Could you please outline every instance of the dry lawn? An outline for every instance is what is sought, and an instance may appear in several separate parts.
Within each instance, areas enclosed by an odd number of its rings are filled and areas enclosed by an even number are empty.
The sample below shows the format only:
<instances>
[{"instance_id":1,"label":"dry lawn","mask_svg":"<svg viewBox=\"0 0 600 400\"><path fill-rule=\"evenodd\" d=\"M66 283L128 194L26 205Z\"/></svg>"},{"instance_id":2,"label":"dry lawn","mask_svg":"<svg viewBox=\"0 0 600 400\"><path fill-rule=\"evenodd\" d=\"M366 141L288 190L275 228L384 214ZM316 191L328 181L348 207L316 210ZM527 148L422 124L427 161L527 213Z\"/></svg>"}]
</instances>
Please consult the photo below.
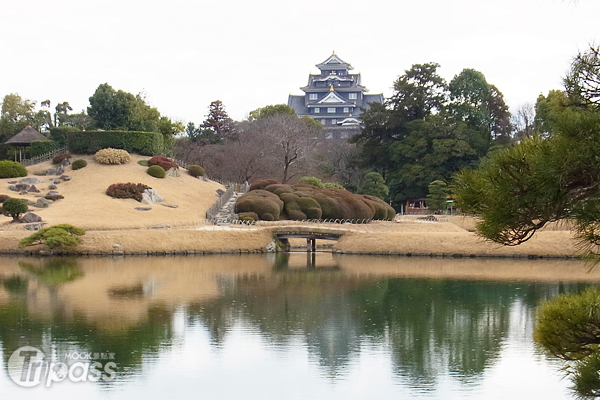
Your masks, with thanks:
<instances>
[{"instance_id":1,"label":"dry lawn","mask_svg":"<svg viewBox=\"0 0 600 400\"><path fill-rule=\"evenodd\" d=\"M182 168L180 177L153 178L146 173L146 168L136 162L149 158L132 154L130 163L123 165L105 165L95 162L92 156L74 156L72 160L82 158L89 162L85 168L75 171L68 166L64 172L73 179L59 184L57 191L65 197L45 209L29 208L35 213L41 216L48 226L63 223L71 224L88 230L77 250L85 251L114 251L114 244L121 245L116 250L131 251L227 251L263 249L272 241L271 226L296 224L291 222L265 223L258 227L228 228L209 226L204 221L205 213L218 198L216 191L223 188L220 184L210 181L206 182L192 177ZM533 255L572 256L580 254L574 239L565 224L555 224L538 233L527 243L514 247L506 247L484 241L474 233L476 219L464 217L450 217L448 222L428 223L409 218L397 223L377 222L366 225L334 225L335 229L347 232L338 242L319 241L318 245L331 245L345 252L383 252L423 254L435 253L489 255ZM131 199L112 199L104 193L110 184L127 182L142 183L154 188L164 198L164 202L148 206ZM31 234L20 224L12 224L9 217L0 216L0 250L16 249L19 240ZM30 177L35 176L44 183L37 185L43 197L54 177L36 176L34 171L43 171L53 166L49 162L28 167ZM19 179L0 179L0 193L36 201L36 195L20 196L7 190L8 182ZM305 240L295 240L292 245L305 245ZM150 207L150 211L137 211L135 207ZM168 208L161 204L177 205L179 208ZM148 229L168 225L170 229Z\"/></svg>"}]
</instances>

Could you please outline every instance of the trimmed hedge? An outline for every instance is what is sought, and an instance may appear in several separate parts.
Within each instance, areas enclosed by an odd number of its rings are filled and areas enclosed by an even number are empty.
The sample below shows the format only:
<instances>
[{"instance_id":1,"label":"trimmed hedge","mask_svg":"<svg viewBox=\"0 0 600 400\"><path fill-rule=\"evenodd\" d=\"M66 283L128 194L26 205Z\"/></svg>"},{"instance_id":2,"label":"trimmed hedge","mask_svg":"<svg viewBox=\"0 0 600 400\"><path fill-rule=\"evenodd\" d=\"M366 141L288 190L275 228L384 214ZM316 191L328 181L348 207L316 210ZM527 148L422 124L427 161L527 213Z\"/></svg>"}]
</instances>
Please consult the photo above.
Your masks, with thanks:
<instances>
[{"instance_id":1,"label":"trimmed hedge","mask_svg":"<svg viewBox=\"0 0 600 400\"><path fill-rule=\"evenodd\" d=\"M152 176L156 178L165 178L166 174L166 172L164 168L159 165L151 165L147 170L148 175Z\"/></svg>"},{"instance_id":2,"label":"trimmed hedge","mask_svg":"<svg viewBox=\"0 0 600 400\"><path fill-rule=\"evenodd\" d=\"M14 161L6 160L2 160L0 163L0 178L7 178L26 177L28 173L27 170L23 164Z\"/></svg>"},{"instance_id":3,"label":"trimmed hedge","mask_svg":"<svg viewBox=\"0 0 600 400\"><path fill-rule=\"evenodd\" d=\"M84 131L82 132L68 132L67 135L69 149L72 153L81 154L92 154L101 149L110 147L150 156L162 152L164 148L162 133L154 132L122 131Z\"/></svg>"},{"instance_id":4,"label":"trimmed hedge","mask_svg":"<svg viewBox=\"0 0 600 400\"><path fill-rule=\"evenodd\" d=\"M130 198L141 202L143 192L147 189L152 189L148 186L140 183L135 184L133 183L119 183L110 185L106 192L108 196L115 198L129 199Z\"/></svg>"},{"instance_id":5,"label":"trimmed hedge","mask_svg":"<svg viewBox=\"0 0 600 400\"><path fill-rule=\"evenodd\" d=\"M79 132L80 129L70 126L66 126L61 126L50 128L50 138L56 142L59 147L66 146L67 144L67 136L68 132Z\"/></svg>"},{"instance_id":6,"label":"trimmed hedge","mask_svg":"<svg viewBox=\"0 0 600 400\"><path fill-rule=\"evenodd\" d=\"M87 162L86 161L82 159L74 160L71 166L72 170L76 170L81 169L87 166Z\"/></svg>"},{"instance_id":7,"label":"trimmed hedge","mask_svg":"<svg viewBox=\"0 0 600 400\"><path fill-rule=\"evenodd\" d=\"M39 140L31 143L29 148L31 157L37 157L44 154L48 153L56 149L58 146L57 142L53 140Z\"/></svg>"},{"instance_id":8,"label":"trimmed hedge","mask_svg":"<svg viewBox=\"0 0 600 400\"><path fill-rule=\"evenodd\" d=\"M344 189L323 187L319 188L312 182L299 183L294 185L273 184L266 180L253 181L254 187L264 187L264 189L252 190L239 198L236 204L236 212L242 214L255 212L261 220L269 220L288 219L295 220L318 219L345 219L349 220L392 219L395 215L395 210L384 201L374 196L356 195ZM276 200L280 200L284 207L278 206ZM279 208L279 215L276 209Z\"/></svg>"},{"instance_id":9,"label":"trimmed hedge","mask_svg":"<svg viewBox=\"0 0 600 400\"><path fill-rule=\"evenodd\" d=\"M175 162L172 160L166 157L162 156L154 156L149 160L148 161L148 165L151 166L157 165L161 167L166 171L167 171L172 168L174 168L179 169L179 165Z\"/></svg>"}]
</instances>

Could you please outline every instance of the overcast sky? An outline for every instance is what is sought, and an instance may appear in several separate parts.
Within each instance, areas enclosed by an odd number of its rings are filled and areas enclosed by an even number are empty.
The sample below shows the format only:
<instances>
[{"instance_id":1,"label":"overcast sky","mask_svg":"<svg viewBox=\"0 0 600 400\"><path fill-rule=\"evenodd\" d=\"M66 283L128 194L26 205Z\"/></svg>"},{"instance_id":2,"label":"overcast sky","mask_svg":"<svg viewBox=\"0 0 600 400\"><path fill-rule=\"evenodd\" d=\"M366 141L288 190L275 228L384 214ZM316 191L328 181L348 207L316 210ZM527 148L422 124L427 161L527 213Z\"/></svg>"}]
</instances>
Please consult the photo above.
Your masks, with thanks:
<instances>
[{"instance_id":1,"label":"overcast sky","mask_svg":"<svg viewBox=\"0 0 600 400\"><path fill-rule=\"evenodd\" d=\"M334 51L362 74L363 83L371 92L390 96L393 81L414 63L436 62L442 65L438 73L448 81L464 68L472 68L482 72L504 95L506 103L513 109L523 103L534 102L538 95L561 87L561 81L574 54L600 40L600 0L378 0L344 1L282 0L276 1L222 0L0 0L0 97L13 92L39 103L49 98L53 105L67 100L78 112L89 105L88 99L101 83L136 94L144 91L150 104L171 118L198 123L204 119L211 100L221 100L230 116L237 120L244 119L251 110L270 104L286 103L289 94L302 94L299 88L307 83L308 74L318 72L315 64L322 62Z\"/></svg>"}]
</instances>

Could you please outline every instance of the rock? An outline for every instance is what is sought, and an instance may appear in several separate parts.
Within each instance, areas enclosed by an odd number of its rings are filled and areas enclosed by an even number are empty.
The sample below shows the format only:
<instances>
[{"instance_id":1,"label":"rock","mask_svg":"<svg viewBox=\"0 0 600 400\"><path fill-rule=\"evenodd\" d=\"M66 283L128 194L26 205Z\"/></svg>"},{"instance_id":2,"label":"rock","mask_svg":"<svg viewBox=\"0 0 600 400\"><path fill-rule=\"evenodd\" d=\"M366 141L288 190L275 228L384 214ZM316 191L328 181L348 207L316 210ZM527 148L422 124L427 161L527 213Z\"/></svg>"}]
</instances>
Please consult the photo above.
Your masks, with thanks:
<instances>
[{"instance_id":1,"label":"rock","mask_svg":"<svg viewBox=\"0 0 600 400\"><path fill-rule=\"evenodd\" d=\"M24 178L19 181L20 184L33 185L42 183L41 181L36 178L30 177L26 178Z\"/></svg>"},{"instance_id":2,"label":"rock","mask_svg":"<svg viewBox=\"0 0 600 400\"><path fill-rule=\"evenodd\" d=\"M272 242L268 244L266 248L267 252L276 252L277 248L277 246L275 242Z\"/></svg>"},{"instance_id":3,"label":"rock","mask_svg":"<svg viewBox=\"0 0 600 400\"><path fill-rule=\"evenodd\" d=\"M70 181L71 179L71 177L67 175L61 175L60 178L61 180L66 181Z\"/></svg>"},{"instance_id":4,"label":"rock","mask_svg":"<svg viewBox=\"0 0 600 400\"><path fill-rule=\"evenodd\" d=\"M179 168L172 167L166 172L166 176L179 177L181 176L181 173Z\"/></svg>"},{"instance_id":5,"label":"rock","mask_svg":"<svg viewBox=\"0 0 600 400\"><path fill-rule=\"evenodd\" d=\"M53 184L57 185L61 183L63 181L59 179L54 179Z\"/></svg>"},{"instance_id":6,"label":"rock","mask_svg":"<svg viewBox=\"0 0 600 400\"><path fill-rule=\"evenodd\" d=\"M149 207L136 207L133 209L140 211L148 211L152 209Z\"/></svg>"},{"instance_id":7,"label":"rock","mask_svg":"<svg viewBox=\"0 0 600 400\"><path fill-rule=\"evenodd\" d=\"M45 195L48 196L52 196L57 195L60 193L57 191L50 191Z\"/></svg>"},{"instance_id":8,"label":"rock","mask_svg":"<svg viewBox=\"0 0 600 400\"><path fill-rule=\"evenodd\" d=\"M65 159L61 162L61 166L64 167L71 165L71 163L69 159Z\"/></svg>"},{"instance_id":9,"label":"rock","mask_svg":"<svg viewBox=\"0 0 600 400\"><path fill-rule=\"evenodd\" d=\"M50 200L44 198L40 198L35 202L34 206L40 208L48 208L53 202L54 201Z\"/></svg>"},{"instance_id":10,"label":"rock","mask_svg":"<svg viewBox=\"0 0 600 400\"><path fill-rule=\"evenodd\" d=\"M38 193L41 191L34 185L30 185L30 186L27 190L27 192L32 193Z\"/></svg>"},{"instance_id":11,"label":"rock","mask_svg":"<svg viewBox=\"0 0 600 400\"><path fill-rule=\"evenodd\" d=\"M216 189L218 190L216 192L219 197L223 195L223 194L226 192L220 189Z\"/></svg>"},{"instance_id":12,"label":"rock","mask_svg":"<svg viewBox=\"0 0 600 400\"><path fill-rule=\"evenodd\" d=\"M48 188L49 190L53 190L57 189L57 185L53 183L49 185Z\"/></svg>"},{"instance_id":13,"label":"rock","mask_svg":"<svg viewBox=\"0 0 600 400\"><path fill-rule=\"evenodd\" d=\"M159 204L162 206L170 208L178 208L178 205L166 204Z\"/></svg>"},{"instance_id":14,"label":"rock","mask_svg":"<svg viewBox=\"0 0 600 400\"><path fill-rule=\"evenodd\" d=\"M146 189L143 193L141 203L150 205L155 203L162 202L164 199L158 195L155 189Z\"/></svg>"},{"instance_id":15,"label":"rock","mask_svg":"<svg viewBox=\"0 0 600 400\"><path fill-rule=\"evenodd\" d=\"M28 191L30 185L26 184L16 183L17 184L12 184L8 186L8 189L12 191L21 192L27 192L27 189Z\"/></svg>"},{"instance_id":16,"label":"rock","mask_svg":"<svg viewBox=\"0 0 600 400\"><path fill-rule=\"evenodd\" d=\"M154 226L149 226L148 229L169 229L172 227L169 225L152 225Z\"/></svg>"},{"instance_id":17,"label":"rock","mask_svg":"<svg viewBox=\"0 0 600 400\"><path fill-rule=\"evenodd\" d=\"M17 181L9 181L6 183L11 184L16 184L19 182Z\"/></svg>"},{"instance_id":18,"label":"rock","mask_svg":"<svg viewBox=\"0 0 600 400\"><path fill-rule=\"evenodd\" d=\"M21 217L21 221L24 223L28 223L41 222L42 220L42 218L36 214L35 214L31 212L28 212Z\"/></svg>"},{"instance_id":19,"label":"rock","mask_svg":"<svg viewBox=\"0 0 600 400\"><path fill-rule=\"evenodd\" d=\"M116 243L112 245L113 248L118 249L122 247L120 244L119 244Z\"/></svg>"},{"instance_id":20,"label":"rock","mask_svg":"<svg viewBox=\"0 0 600 400\"><path fill-rule=\"evenodd\" d=\"M45 223L41 222L43 223L37 223L33 224L23 225L23 227L27 230L32 231L36 231L40 229Z\"/></svg>"},{"instance_id":21,"label":"rock","mask_svg":"<svg viewBox=\"0 0 600 400\"><path fill-rule=\"evenodd\" d=\"M60 166L56 168L49 169L46 171L46 175L62 175L64 172L64 168L61 166Z\"/></svg>"}]
</instances>

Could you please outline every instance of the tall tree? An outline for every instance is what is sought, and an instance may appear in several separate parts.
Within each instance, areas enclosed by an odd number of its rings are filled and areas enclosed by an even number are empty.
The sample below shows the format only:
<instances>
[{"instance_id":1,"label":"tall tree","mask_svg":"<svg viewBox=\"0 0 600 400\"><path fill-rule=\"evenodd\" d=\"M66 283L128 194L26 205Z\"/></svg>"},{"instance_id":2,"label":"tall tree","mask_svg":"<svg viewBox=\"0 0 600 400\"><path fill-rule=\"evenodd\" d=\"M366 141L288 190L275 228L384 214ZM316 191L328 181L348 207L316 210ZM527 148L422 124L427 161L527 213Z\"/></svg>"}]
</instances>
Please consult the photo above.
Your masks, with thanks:
<instances>
[{"instance_id":1,"label":"tall tree","mask_svg":"<svg viewBox=\"0 0 600 400\"><path fill-rule=\"evenodd\" d=\"M476 170L465 170L456 176L455 183L458 203L462 210L482 216L482 222L477 226L481 235L491 240L508 245L517 245L531 238L534 233L549 222L569 218L575 221L575 231L582 243L588 245L589 250L596 250L600 242L600 166L597 161L597 156L600 152L600 110L593 104L582 104L578 92L566 96L554 92L538 100L538 112L536 117L543 118L543 129L548 131L547 137L537 136L531 139L523 140L520 144L493 154ZM570 76L579 68L577 59L571 66Z\"/></svg>"},{"instance_id":2,"label":"tall tree","mask_svg":"<svg viewBox=\"0 0 600 400\"><path fill-rule=\"evenodd\" d=\"M209 107L209 112L201 126L201 127L211 131L216 138L217 141L228 141L235 140L236 133L234 121L230 118L225 110L223 103L220 100L212 101Z\"/></svg>"},{"instance_id":3,"label":"tall tree","mask_svg":"<svg viewBox=\"0 0 600 400\"><path fill-rule=\"evenodd\" d=\"M574 104L600 109L600 45L598 46L592 46L584 52L581 52L573 59L570 71L564 80L565 87L568 94Z\"/></svg>"}]
</instances>

